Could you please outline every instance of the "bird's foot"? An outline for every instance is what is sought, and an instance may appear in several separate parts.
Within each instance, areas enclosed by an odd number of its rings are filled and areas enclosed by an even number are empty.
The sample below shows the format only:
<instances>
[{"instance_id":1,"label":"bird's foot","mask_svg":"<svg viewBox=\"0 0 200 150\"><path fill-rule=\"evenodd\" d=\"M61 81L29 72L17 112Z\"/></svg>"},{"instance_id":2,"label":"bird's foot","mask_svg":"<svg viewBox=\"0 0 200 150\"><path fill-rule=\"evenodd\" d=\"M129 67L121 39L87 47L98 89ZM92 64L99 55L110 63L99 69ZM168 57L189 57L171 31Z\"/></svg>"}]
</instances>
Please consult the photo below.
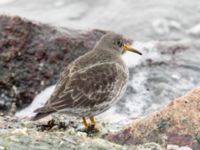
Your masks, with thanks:
<instances>
[{"instance_id":1,"label":"bird's foot","mask_svg":"<svg viewBox=\"0 0 200 150\"><path fill-rule=\"evenodd\" d=\"M87 128L95 128L96 123L94 117L92 116L90 117L89 118L91 122L92 123L88 125L87 121L85 117L82 117L83 125Z\"/></svg>"},{"instance_id":2,"label":"bird's foot","mask_svg":"<svg viewBox=\"0 0 200 150\"><path fill-rule=\"evenodd\" d=\"M85 132L88 136L92 137L96 135L97 135L97 132L98 134L100 130L93 125L94 124L89 124L87 127L80 130L81 132Z\"/></svg>"},{"instance_id":3,"label":"bird's foot","mask_svg":"<svg viewBox=\"0 0 200 150\"><path fill-rule=\"evenodd\" d=\"M91 124L88 124L86 119L87 118L83 117L82 116L83 124L85 127L82 131L88 133L86 134L90 136L94 135L94 134L99 132L99 130L95 127L96 125L96 123L93 116L92 116L89 118L91 122Z\"/></svg>"}]
</instances>

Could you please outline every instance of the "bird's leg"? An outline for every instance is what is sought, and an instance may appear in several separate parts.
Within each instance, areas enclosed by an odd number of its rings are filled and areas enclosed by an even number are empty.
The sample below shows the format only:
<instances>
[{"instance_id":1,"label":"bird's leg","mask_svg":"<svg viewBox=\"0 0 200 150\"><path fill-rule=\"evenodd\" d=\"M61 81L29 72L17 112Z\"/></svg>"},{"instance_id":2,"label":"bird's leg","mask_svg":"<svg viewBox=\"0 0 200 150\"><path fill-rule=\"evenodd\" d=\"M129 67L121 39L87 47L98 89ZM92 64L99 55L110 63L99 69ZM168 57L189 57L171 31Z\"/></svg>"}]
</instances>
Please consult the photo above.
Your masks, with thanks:
<instances>
[{"instance_id":1,"label":"bird's leg","mask_svg":"<svg viewBox=\"0 0 200 150\"><path fill-rule=\"evenodd\" d=\"M96 123L94 117L92 116L89 118L92 123L92 124L95 128Z\"/></svg>"},{"instance_id":2,"label":"bird's leg","mask_svg":"<svg viewBox=\"0 0 200 150\"><path fill-rule=\"evenodd\" d=\"M82 117L82 119L83 123L86 128L88 127L87 121L86 121L85 117Z\"/></svg>"}]
</instances>

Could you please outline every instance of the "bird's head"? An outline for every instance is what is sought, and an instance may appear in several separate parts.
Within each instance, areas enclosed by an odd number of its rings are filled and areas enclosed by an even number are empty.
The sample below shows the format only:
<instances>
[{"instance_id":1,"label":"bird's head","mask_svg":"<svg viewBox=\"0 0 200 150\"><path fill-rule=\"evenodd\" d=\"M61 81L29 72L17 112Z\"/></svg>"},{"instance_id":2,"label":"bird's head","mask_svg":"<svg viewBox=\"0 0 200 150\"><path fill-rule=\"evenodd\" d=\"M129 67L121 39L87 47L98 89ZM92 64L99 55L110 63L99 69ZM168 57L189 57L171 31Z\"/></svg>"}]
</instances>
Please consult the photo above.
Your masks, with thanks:
<instances>
[{"instance_id":1,"label":"bird's head","mask_svg":"<svg viewBox=\"0 0 200 150\"><path fill-rule=\"evenodd\" d=\"M102 37L98 43L97 42L96 48L102 50L100 49L112 51L116 51L120 54L122 54L127 51L133 52L138 54L141 55L142 55L142 53L135 49L131 47L130 46L130 42L126 42L128 41L124 39L122 35L111 32L108 33L103 36Z\"/></svg>"}]
</instances>

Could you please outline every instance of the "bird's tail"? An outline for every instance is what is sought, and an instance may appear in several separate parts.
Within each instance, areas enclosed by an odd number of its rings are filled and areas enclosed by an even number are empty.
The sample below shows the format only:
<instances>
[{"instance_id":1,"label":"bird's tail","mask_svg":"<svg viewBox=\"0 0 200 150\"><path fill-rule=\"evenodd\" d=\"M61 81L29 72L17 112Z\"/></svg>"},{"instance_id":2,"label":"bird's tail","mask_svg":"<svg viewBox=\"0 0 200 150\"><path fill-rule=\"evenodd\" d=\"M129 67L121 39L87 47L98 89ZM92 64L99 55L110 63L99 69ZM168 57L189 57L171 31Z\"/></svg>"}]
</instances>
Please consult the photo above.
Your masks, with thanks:
<instances>
[{"instance_id":1,"label":"bird's tail","mask_svg":"<svg viewBox=\"0 0 200 150\"><path fill-rule=\"evenodd\" d=\"M52 113L38 113L30 119L32 120L30 121L35 121L45 117L51 114Z\"/></svg>"},{"instance_id":2,"label":"bird's tail","mask_svg":"<svg viewBox=\"0 0 200 150\"><path fill-rule=\"evenodd\" d=\"M55 110L51 110L45 111L45 107L42 107L37 109L33 112L36 112L36 115L31 118L31 121L35 121L45 117L55 112Z\"/></svg>"}]
</instances>

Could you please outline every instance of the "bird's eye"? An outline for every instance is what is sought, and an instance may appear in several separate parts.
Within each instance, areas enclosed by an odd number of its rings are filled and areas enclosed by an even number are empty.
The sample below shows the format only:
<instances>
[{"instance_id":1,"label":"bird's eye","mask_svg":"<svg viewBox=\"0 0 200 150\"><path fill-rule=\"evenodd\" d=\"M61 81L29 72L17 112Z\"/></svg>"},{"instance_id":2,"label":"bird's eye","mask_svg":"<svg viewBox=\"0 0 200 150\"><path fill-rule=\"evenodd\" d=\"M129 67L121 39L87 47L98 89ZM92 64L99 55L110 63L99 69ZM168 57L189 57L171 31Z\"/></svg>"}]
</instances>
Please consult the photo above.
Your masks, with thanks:
<instances>
[{"instance_id":1,"label":"bird's eye","mask_svg":"<svg viewBox=\"0 0 200 150\"><path fill-rule=\"evenodd\" d=\"M119 47L122 47L123 45L123 41L121 40L117 40L116 43Z\"/></svg>"}]
</instances>

